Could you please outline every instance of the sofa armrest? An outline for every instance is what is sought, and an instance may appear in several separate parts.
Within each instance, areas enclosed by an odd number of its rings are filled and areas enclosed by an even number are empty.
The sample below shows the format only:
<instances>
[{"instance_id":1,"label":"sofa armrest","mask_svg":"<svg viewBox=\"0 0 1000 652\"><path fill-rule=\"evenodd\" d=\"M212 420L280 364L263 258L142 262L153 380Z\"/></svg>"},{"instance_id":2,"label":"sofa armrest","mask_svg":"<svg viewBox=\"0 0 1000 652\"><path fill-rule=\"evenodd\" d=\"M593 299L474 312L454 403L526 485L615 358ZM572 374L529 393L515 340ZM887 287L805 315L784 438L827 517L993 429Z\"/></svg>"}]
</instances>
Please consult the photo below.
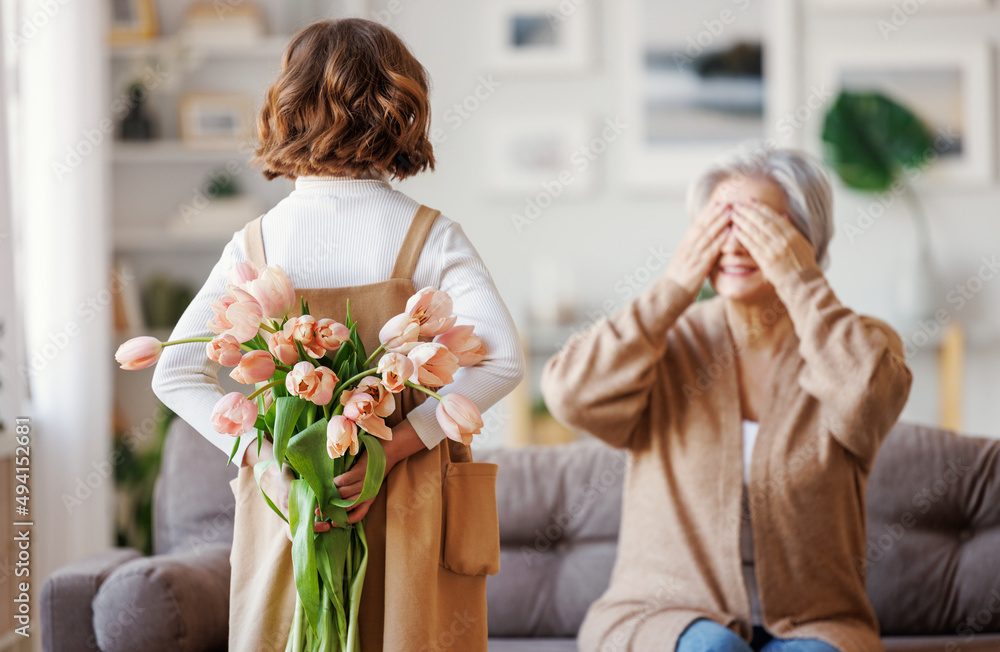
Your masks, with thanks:
<instances>
[{"instance_id":1,"label":"sofa armrest","mask_svg":"<svg viewBox=\"0 0 1000 652\"><path fill-rule=\"evenodd\" d=\"M230 562L230 545L220 544L133 560L114 571L102 585L93 602L93 619L97 642L102 652L133 652L137 650L168 650L184 652L226 650L228 638Z\"/></svg>"},{"instance_id":2,"label":"sofa armrest","mask_svg":"<svg viewBox=\"0 0 1000 652\"><path fill-rule=\"evenodd\" d=\"M52 574L42 587L40 607L42 630L42 644L44 652L73 652L98 649L94 633L92 603L102 584L111 573L123 564L141 556L139 551L127 548L114 548L62 567Z\"/></svg>"}]
</instances>

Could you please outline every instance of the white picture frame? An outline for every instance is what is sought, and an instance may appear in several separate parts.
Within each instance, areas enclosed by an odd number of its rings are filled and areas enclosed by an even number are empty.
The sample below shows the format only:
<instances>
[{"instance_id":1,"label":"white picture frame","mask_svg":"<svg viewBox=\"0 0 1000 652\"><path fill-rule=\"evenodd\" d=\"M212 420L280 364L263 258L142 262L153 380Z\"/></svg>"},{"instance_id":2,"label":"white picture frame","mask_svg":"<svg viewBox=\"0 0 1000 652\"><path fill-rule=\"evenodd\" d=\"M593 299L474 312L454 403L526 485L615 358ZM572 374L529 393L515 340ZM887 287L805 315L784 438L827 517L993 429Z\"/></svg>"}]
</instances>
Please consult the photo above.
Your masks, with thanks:
<instances>
[{"instance_id":1,"label":"white picture frame","mask_svg":"<svg viewBox=\"0 0 1000 652\"><path fill-rule=\"evenodd\" d=\"M901 0L809 0L809 3L825 10L854 12L861 11L868 13L873 12L885 13L894 11L898 7L906 17L920 11L948 12L987 9L990 5L992 0L911 0L917 8L915 11L908 12L903 7Z\"/></svg>"},{"instance_id":2,"label":"white picture frame","mask_svg":"<svg viewBox=\"0 0 1000 652\"><path fill-rule=\"evenodd\" d=\"M533 75L588 73L595 61L598 41L594 22L595 0L579 3L562 0L487 0L490 4L484 14L488 22L486 28L490 67L494 72Z\"/></svg>"},{"instance_id":3,"label":"white picture frame","mask_svg":"<svg viewBox=\"0 0 1000 652\"><path fill-rule=\"evenodd\" d=\"M993 184L995 173L996 128L993 109L995 88L992 77L994 66L992 49L987 42L957 42L866 47L855 43L821 51L816 58L816 73L835 96L843 89L879 91L904 105L923 119L936 137L943 136L948 141L938 141L936 147L947 143L950 150L939 155L921 177L921 182L935 185L984 186Z\"/></svg>"},{"instance_id":4,"label":"white picture frame","mask_svg":"<svg viewBox=\"0 0 1000 652\"><path fill-rule=\"evenodd\" d=\"M651 119L645 103L648 83L646 29L645 3L656 0L620 0L623 51L620 57L620 111L629 127L623 142L621 165L616 166L620 175L617 182L623 191L637 195L682 196L698 174L720 159L750 144L764 143L770 146L793 144L775 135L776 117L792 109L799 63L795 37L797 28L795 17L800 10L798 0L767 0L761 3L740 4L731 2L720 4L719 18L726 17L721 12L729 10L735 14L744 6L762 13L757 19L761 26L756 36L769 55L764 56L760 94L762 101L760 129L743 137L736 135L729 139L701 140L693 138L686 142L654 142L650 130ZM697 38L705 23L697 21L677 28L681 46L687 38ZM740 34L723 31L723 36L706 46L707 50L730 47ZM670 6L669 0L659 0Z\"/></svg>"},{"instance_id":5,"label":"white picture frame","mask_svg":"<svg viewBox=\"0 0 1000 652\"><path fill-rule=\"evenodd\" d=\"M592 142L601 137L594 132L590 120L583 116L552 115L511 118L494 125L489 129L486 149L490 170L486 191L493 196L533 198L540 194L549 195L542 202L556 202L563 198L577 198L588 195L593 189L595 175L594 170L602 164L599 159L604 152L593 152ZM581 148L590 148L587 153L581 154Z\"/></svg>"},{"instance_id":6,"label":"white picture frame","mask_svg":"<svg viewBox=\"0 0 1000 652\"><path fill-rule=\"evenodd\" d=\"M179 115L180 137L183 144L193 149L226 150L235 150L249 139L254 112L254 101L249 95L238 93L194 92L184 96L179 105Z\"/></svg>"}]
</instances>

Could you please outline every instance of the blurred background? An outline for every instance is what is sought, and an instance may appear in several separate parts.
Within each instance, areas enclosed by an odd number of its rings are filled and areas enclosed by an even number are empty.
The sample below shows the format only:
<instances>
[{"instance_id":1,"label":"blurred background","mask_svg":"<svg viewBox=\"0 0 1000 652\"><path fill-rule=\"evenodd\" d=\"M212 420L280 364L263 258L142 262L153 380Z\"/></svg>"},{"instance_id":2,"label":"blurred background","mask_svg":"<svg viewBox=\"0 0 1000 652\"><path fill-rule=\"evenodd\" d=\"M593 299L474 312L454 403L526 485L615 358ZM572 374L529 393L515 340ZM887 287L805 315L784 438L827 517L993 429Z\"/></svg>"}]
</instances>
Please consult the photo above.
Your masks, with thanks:
<instances>
[{"instance_id":1,"label":"blurred background","mask_svg":"<svg viewBox=\"0 0 1000 652\"><path fill-rule=\"evenodd\" d=\"M827 277L846 306L891 322L903 338L915 381L903 419L1000 438L1000 236L996 64L1000 9L990 0L280 0L1 0L3 45L0 180L0 498L3 527L17 519L13 483L18 474L16 425L30 434L33 600L50 570L114 543L150 549L150 495L170 417L149 389L152 371L124 372L112 360L118 344L138 334L165 338L235 232L291 191L290 181L268 181L247 164L253 148L253 119L291 34L314 19L361 15L396 30L431 74L436 171L395 186L460 223L491 271L522 335L531 370L521 388L488 413L480 446L552 445L580 437L551 420L537 391L541 367L575 331L619 310L661 274L689 222L685 207L686 186L707 164L754 142L802 148L828 160L836 190L836 229ZM0 650L27 643L11 631L10 599L0 605ZM17 551L4 542L3 591L14 593ZM226 391L240 387L223 374Z\"/></svg>"}]
</instances>

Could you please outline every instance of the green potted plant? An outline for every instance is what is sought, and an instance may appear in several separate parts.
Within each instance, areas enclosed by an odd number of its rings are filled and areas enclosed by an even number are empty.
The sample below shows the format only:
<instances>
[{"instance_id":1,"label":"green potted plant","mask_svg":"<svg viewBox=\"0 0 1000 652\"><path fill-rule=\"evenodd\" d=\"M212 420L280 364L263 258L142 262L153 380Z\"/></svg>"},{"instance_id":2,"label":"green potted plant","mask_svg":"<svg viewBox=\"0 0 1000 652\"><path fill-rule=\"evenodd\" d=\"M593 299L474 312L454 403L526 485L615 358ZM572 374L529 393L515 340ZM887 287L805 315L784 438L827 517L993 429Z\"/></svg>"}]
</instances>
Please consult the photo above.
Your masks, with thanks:
<instances>
[{"instance_id":1,"label":"green potted plant","mask_svg":"<svg viewBox=\"0 0 1000 652\"><path fill-rule=\"evenodd\" d=\"M905 203L914 221L917 243L913 270L904 269L897 285L898 307L907 319L923 317L931 310L932 290L937 276L933 271L927 214L912 184L937 157L932 131L915 113L900 103L878 92L857 92L841 91L826 113L822 128L824 159L846 187L861 192L881 195L880 202L884 207L897 197Z\"/></svg>"}]
</instances>

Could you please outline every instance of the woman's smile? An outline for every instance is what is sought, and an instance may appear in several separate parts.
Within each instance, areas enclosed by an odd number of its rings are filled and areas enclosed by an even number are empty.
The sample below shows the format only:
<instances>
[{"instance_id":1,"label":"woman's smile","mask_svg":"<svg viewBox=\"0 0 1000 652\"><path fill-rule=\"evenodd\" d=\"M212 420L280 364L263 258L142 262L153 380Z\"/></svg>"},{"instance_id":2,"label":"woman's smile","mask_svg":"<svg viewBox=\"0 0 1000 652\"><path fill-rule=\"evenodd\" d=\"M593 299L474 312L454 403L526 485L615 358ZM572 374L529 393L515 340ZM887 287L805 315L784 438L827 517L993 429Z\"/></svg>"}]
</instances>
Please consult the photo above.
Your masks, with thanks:
<instances>
[{"instance_id":1,"label":"woman's smile","mask_svg":"<svg viewBox=\"0 0 1000 652\"><path fill-rule=\"evenodd\" d=\"M747 277L757 272L758 268L754 265L750 264L723 264L719 263L718 267L721 273L727 276L742 278Z\"/></svg>"}]
</instances>

